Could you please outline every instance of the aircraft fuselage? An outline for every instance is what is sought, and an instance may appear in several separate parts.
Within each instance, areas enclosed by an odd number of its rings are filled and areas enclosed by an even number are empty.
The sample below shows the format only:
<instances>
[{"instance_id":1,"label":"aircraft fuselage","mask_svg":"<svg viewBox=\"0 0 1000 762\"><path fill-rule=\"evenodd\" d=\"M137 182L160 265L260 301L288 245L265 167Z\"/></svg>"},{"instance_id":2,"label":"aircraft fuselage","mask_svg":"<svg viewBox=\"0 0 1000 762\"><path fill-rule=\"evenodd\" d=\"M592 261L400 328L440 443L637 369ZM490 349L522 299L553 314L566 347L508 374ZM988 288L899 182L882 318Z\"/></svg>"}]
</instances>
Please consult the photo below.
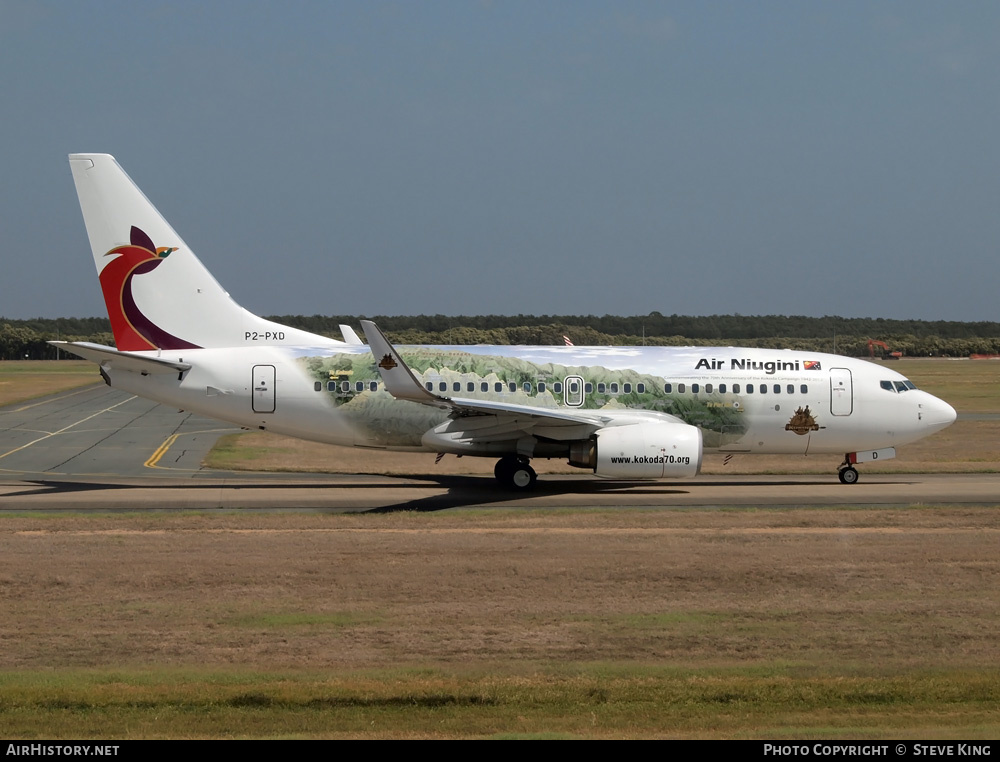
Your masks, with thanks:
<instances>
[{"instance_id":1,"label":"aircraft fuselage","mask_svg":"<svg viewBox=\"0 0 1000 762\"><path fill-rule=\"evenodd\" d=\"M913 387L901 374L874 363L829 354L729 348L457 346L398 347L419 382L434 394L571 412L606 411L618 421L669 416L701 429L706 451L757 453L819 454L881 449L913 442L953 422L954 410L946 403ZM135 353L194 363L190 370L176 374L148 374L110 369L112 386L236 424L338 445L414 450L443 450L427 445L424 434L449 420L447 411L395 398L386 391L368 346L335 345L309 348L270 346ZM456 450L469 455L493 455L497 449L473 442ZM539 449L538 456L562 457L561 446Z\"/></svg>"}]
</instances>

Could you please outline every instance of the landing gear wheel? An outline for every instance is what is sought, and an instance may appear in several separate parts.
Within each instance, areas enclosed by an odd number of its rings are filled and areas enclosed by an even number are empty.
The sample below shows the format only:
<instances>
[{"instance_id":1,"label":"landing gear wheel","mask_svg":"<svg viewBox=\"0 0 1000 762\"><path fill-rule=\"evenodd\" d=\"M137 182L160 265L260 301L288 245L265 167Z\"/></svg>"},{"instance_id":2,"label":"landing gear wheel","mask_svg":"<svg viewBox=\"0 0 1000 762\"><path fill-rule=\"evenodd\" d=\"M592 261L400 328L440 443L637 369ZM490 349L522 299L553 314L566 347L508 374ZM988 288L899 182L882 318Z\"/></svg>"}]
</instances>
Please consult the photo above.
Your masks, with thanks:
<instances>
[{"instance_id":1,"label":"landing gear wheel","mask_svg":"<svg viewBox=\"0 0 1000 762\"><path fill-rule=\"evenodd\" d=\"M498 482L504 484L510 480L514 469L518 464L516 458L504 457L497 461L494 470L494 475Z\"/></svg>"},{"instance_id":2,"label":"landing gear wheel","mask_svg":"<svg viewBox=\"0 0 1000 762\"><path fill-rule=\"evenodd\" d=\"M859 473L854 467L847 467L840 470L839 477L840 482L844 484L856 484L859 478Z\"/></svg>"},{"instance_id":3,"label":"landing gear wheel","mask_svg":"<svg viewBox=\"0 0 1000 762\"><path fill-rule=\"evenodd\" d=\"M510 482L511 486L519 490L529 490L534 484L537 477L536 473L528 464L523 464L514 469Z\"/></svg>"},{"instance_id":4,"label":"landing gear wheel","mask_svg":"<svg viewBox=\"0 0 1000 762\"><path fill-rule=\"evenodd\" d=\"M502 487L519 491L525 491L531 488L535 483L537 476L526 459L510 456L506 456L498 461L494 470L495 476Z\"/></svg>"}]
</instances>

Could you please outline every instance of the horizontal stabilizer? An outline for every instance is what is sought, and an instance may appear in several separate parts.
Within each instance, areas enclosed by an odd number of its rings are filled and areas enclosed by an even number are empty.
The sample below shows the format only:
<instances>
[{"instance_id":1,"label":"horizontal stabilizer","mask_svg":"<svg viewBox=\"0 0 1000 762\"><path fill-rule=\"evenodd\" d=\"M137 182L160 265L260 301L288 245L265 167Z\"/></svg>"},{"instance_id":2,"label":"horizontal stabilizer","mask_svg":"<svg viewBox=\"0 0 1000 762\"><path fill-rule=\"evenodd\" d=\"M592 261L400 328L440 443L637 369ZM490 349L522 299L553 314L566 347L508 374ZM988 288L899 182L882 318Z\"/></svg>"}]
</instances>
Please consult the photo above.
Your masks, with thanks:
<instances>
[{"instance_id":1,"label":"horizontal stabilizer","mask_svg":"<svg viewBox=\"0 0 1000 762\"><path fill-rule=\"evenodd\" d=\"M190 364L161 358L120 351L112 347L86 342L49 341L48 343L58 348L103 366L121 370L151 374L169 374L187 371L192 367Z\"/></svg>"}]
</instances>

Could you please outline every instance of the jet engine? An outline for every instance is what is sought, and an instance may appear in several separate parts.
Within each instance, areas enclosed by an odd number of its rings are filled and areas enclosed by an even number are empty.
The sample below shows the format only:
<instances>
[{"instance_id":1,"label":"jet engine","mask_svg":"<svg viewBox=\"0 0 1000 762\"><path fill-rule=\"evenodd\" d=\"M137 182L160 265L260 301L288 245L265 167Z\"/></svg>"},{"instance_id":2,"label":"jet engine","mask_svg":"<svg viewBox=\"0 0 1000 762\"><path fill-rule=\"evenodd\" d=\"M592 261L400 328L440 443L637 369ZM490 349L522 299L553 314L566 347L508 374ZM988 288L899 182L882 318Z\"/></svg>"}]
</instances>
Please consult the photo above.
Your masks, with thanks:
<instances>
[{"instance_id":1,"label":"jet engine","mask_svg":"<svg viewBox=\"0 0 1000 762\"><path fill-rule=\"evenodd\" d=\"M652 422L609 427L598 430L591 439L571 444L569 461L571 465L583 468L591 468L597 476L624 479L684 478L696 476L700 471L703 448L702 432L697 427L682 423L665 423Z\"/></svg>"}]
</instances>

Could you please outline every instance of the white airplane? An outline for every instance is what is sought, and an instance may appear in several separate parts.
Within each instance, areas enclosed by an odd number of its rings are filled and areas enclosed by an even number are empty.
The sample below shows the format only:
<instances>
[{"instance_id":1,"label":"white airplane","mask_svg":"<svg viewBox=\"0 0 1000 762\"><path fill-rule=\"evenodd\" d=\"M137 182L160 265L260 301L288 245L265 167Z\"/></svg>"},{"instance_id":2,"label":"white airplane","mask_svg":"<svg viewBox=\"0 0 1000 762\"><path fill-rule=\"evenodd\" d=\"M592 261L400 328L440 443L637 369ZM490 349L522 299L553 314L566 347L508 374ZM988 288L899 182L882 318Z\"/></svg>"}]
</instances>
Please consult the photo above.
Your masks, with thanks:
<instances>
[{"instance_id":1,"label":"white airplane","mask_svg":"<svg viewBox=\"0 0 1000 762\"><path fill-rule=\"evenodd\" d=\"M955 410L893 371L867 361L820 353L731 347L393 346L372 321L361 321L367 347L349 326L342 326L343 342L264 320L237 305L109 154L73 154L69 159L117 348L82 342L51 342L98 365L107 384L156 401L239 425L337 445L499 458L494 473L502 486L521 491L536 482L531 458L559 458L602 477L628 480L691 477L699 473L704 453L841 455L840 482L857 482L856 464L895 457L895 449L945 428L957 419Z\"/></svg>"}]
</instances>

